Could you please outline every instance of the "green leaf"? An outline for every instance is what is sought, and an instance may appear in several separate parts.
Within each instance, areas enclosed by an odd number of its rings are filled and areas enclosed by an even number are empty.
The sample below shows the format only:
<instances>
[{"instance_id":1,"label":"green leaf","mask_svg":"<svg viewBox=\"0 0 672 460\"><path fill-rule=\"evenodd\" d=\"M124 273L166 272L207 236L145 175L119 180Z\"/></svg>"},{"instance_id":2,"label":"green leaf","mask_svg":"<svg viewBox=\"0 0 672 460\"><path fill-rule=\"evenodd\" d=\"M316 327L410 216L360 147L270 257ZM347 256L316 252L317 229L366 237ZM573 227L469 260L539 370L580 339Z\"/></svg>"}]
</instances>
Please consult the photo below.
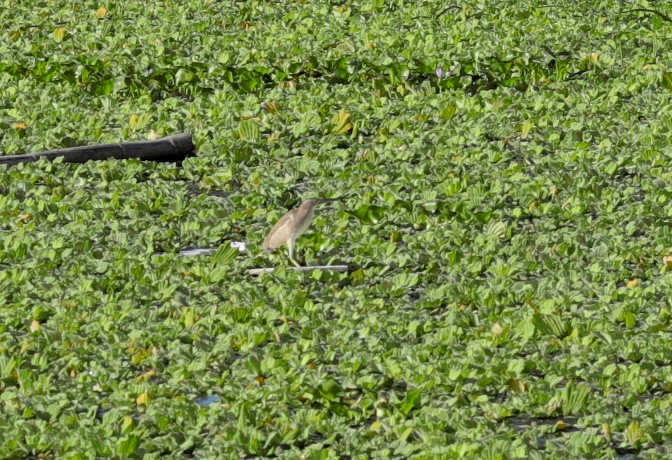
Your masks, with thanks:
<instances>
[{"instance_id":1,"label":"green leaf","mask_svg":"<svg viewBox=\"0 0 672 460\"><path fill-rule=\"evenodd\" d=\"M581 384L576 385L574 382L570 381L564 391L562 410L565 415L570 415L579 413L585 404L591 393L591 389L587 385Z\"/></svg>"},{"instance_id":2,"label":"green leaf","mask_svg":"<svg viewBox=\"0 0 672 460\"><path fill-rule=\"evenodd\" d=\"M239 253L238 247L233 247L229 244L225 244L220 246L216 252L211 256L213 266L226 266L230 264L236 258Z\"/></svg>"},{"instance_id":3,"label":"green leaf","mask_svg":"<svg viewBox=\"0 0 672 460\"><path fill-rule=\"evenodd\" d=\"M121 441L117 450L117 454L126 457L131 456L135 453L137 449L140 444L140 439L137 435L133 434L125 438Z\"/></svg>"},{"instance_id":4,"label":"green leaf","mask_svg":"<svg viewBox=\"0 0 672 460\"><path fill-rule=\"evenodd\" d=\"M643 438L644 432L641 427L639 421L632 421L628 426L625 432L625 438L629 444L635 446L639 445L639 441Z\"/></svg>"},{"instance_id":5,"label":"green leaf","mask_svg":"<svg viewBox=\"0 0 672 460\"><path fill-rule=\"evenodd\" d=\"M457 105L453 102L449 102L443 109L440 114L441 119L449 120L453 119L455 117L457 110Z\"/></svg>"},{"instance_id":6,"label":"green leaf","mask_svg":"<svg viewBox=\"0 0 672 460\"><path fill-rule=\"evenodd\" d=\"M475 220L477 220L482 223L488 223L493 213L492 211L484 211L482 212L477 212L472 215L477 219Z\"/></svg>"},{"instance_id":7,"label":"green leaf","mask_svg":"<svg viewBox=\"0 0 672 460\"><path fill-rule=\"evenodd\" d=\"M176 73L175 78L175 82L176 86L178 86L183 83L191 82L195 77L195 75L191 72L184 69L179 69Z\"/></svg>"},{"instance_id":8,"label":"green leaf","mask_svg":"<svg viewBox=\"0 0 672 460\"><path fill-rule=\"evenodd\" d=\"M248 119L240 122L238 130L238 134L241 139L251 141L257 141L260 137L260 131L258 123L252 119Z\"/></svg>"},{"instance_id":9,"label":"green leaf","mask_svg":"<svg viewBox=\"0 0 672 460\"><path fill-rule=\"evenodd\" d=\"M530 339L534 336L536 329L534 316L531 316L519 321L516 327L516 331L525 339Z\"/></svg>"},{"instance_id":10,"label":"green leaf","mask_svg":"<svg viewBox=\"0 0 672 460\"><path fill-rule=\"evenodd\" d=\"M386 208L375 205L362 205L353 212L351 213L363 223L369 224L374 223L378 223L382 219L386 212Z\"/></svg>"},{"instance_id":11,"label":"green leaf","mask_svg":"<svg viewBox=\"0 0 672 460\"><path fill-rule=\"evenodd\" d=\"M625 311L623 315L623 320L626 328L631 329L635 327L636 323L636 318L633 312L629 311Z\"/></svg>"},{"instance_id":12,"label":"green leaf","mask_svg":"<svg viewBox=\"0 0 672 460\"><path fill-rule=\"evenodd\" d=\"M192 308L185 308L183 314L184 314L183 318L184 324L187 329L191 328L195 322L196 318L196 313L194 309Z\"/></svg>"},{"instance_id":13,"label":"green leaf","mask_svg":"<svg viewBox=\"0 0 672 460\"><path fill-rule=\"evenodd\" d=\"M404 400L400 403L398 408L401 413L406 416L415 408L419 405L421 398L422 393L421 390L411 390L406 393Z\"/></svg>"},{"instance_id":14,"label":"green leaf","mask_svg":"<svg viewBox=\"0 0 672 460\"><path fill-rule=\"evenodd\" d=\"M570 325L562 320L562 318L556 315L540 315L538 314L533 316L532 320L535 327L543 334L548 334L556 336L558 338L563 338L570 334Z\"/></svg>"},{"instance_id":15,"label":"green leaf","mask_svg":"<svg viewBox=\"0 0 672 460\"><path fill-rule=\"evenodd\" d=\"M526 139L531 130L533 126L531 122L527 120L522 123L521 130L521 137L522 139Z\"/></svg>"},{"instance_id":16,"label":"green leaf","mask_svg":"<svg viewBox=\"0 0 672 460\"><path fill-rule=\"evenodd\" d=\"M485 234L488 236L492 236L494 237L501 238L506 235L507 228L506 224L501 221L491 221L486 228Z\"/></svg>"},{"instance_id":17,"label":"green leaf","mask_svg":"<svg viewBox=\"0 0 672 460\"><path fill-rule=\"evenodd\" d=\"M336 398L341 392L341 388L337 381L333 379L328 379L320 385L320 392L322 397L328 400L332 400Z\"/></svg>"},{"instance_id":18,"label":"green leaf","mask_svg":"<svg viewBox=\"0 0 672 460\"><path fill-rule=\"evenodd\" d=\"M668 72L663 72L661 78L661 85L665 88L671 91L672 91L672 73Z\"/></svg>"},{"instance_id":19,"label":"green leaf","mask_svg":"<svg viewBox=\"0 0 672 460\"><path fill-rule=\"evenodd\" d=\"M238 323L247 321L252 315L252 310L245 308L233 308L230 313L231 318Z\"/></svg>"}]
</instances>

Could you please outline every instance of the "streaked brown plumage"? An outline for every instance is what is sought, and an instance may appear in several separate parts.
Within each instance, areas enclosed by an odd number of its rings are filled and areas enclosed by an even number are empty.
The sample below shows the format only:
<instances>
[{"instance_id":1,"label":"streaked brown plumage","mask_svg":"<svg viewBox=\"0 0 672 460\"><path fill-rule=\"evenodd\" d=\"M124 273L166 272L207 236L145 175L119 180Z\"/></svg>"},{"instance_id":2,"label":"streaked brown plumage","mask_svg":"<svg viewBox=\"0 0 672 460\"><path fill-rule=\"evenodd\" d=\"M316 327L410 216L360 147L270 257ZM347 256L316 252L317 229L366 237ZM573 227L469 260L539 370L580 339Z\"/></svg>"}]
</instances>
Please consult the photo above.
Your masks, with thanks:
<instances>
[{"instance_id":1,"label":"streaked brown plumage","mask_svg":"<svg viewBox=\"0 0 672 460\"><path fill-rule=\"evenodd\" d=\"M294 250L296 239L306 231L313 219L314 215L315 207L320 204L338 200L336 199L309 199L304 201L296 208L286 213L273 227L262 244L263 249L266 251L276 249L286 244L288 248L289 259L296 265L300 265L294 258Z\"/></svg>"}]
</instances>

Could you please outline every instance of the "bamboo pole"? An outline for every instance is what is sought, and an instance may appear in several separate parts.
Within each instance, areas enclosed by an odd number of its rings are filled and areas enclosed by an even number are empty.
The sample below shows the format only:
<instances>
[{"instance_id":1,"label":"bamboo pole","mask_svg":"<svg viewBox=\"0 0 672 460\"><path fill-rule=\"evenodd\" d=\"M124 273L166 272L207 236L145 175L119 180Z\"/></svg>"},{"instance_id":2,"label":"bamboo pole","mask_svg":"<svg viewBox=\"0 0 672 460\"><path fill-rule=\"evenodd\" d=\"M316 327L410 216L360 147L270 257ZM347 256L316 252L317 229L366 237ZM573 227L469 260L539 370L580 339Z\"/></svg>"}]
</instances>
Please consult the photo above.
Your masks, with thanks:
<instances>
[{"instance_id":1,"label":"bamboo pole","mask_svg":"<svg viewBox=\"0 0 672 460\"><path fill-rule=\"evenodd\" d=\"M283 268L286 270L292 270L304 272L315 270L319 269L323 271L346 272L348 271L348 265L332 265L330 266L302 266L298 267L294 266L290 266ZM269 268L259 268L249 269L247 273L252 276L257 276L261 274L274 272L275 268L271 267Z\"/></svg>"},{"instance_id":2,"label":"bamboo pole","mask_svg":"<svg viewBox=\"0 0 672 460\"><path fill-rule=\"evenodd\" d=\"M183 133L155 140L110 144L84 146L57 150L47 151L31 154L0 156L0 164L13 165L25 162L34 162L42 158L52 160L63 156L64 162L77 163L83 163L90 160L125 159L136 158L146 161L171 162L181 162L186 158L194 155L194 147L191 134Z\"/></svg>"},{"instance_id":3,"label":"bamboo pole","mask_svg":"<svg viewBox=\"0 0 672 460\"><path fill-rule=\"evenodd\" d=\"M292 270L305 272L318 269L323 271L344 272L348 271L348 265L316 265L314 266L290 266L283 268L286 270ZM211 255L217 252L218 248L203 248L192 247L183 249L178 253L183 256L196 256ZM270 267L266 268L258 268L250 269L246 272L252 276L257 276L266 273L271 273L275 271L275 267ZM243 253L247 252L246 246L244 242L231 242L229 246L236 248Z\"/></svg>"}]
</instances>

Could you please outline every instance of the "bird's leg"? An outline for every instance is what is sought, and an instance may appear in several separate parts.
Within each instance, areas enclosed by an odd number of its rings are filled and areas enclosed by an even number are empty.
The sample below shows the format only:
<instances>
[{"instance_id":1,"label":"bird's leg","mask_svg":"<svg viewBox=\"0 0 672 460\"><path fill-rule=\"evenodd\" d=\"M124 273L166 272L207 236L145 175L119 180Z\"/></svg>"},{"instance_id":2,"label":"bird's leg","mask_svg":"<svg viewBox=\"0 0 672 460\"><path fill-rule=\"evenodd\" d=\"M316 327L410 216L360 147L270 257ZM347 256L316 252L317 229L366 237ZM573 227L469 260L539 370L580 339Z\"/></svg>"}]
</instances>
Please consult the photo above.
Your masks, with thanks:
<instances>
[{"instance_id":1,"label":"bird's leg","mask_svg":"<svg viewBox=\"0 0 672 460\"><path fill-rule=\"evenodd\" d=\"M289 258L294 265L298 267L302 265L294 259L294 245L295 241L291 239L287 242L289 257Z\"/></svg>"}]
</instances>

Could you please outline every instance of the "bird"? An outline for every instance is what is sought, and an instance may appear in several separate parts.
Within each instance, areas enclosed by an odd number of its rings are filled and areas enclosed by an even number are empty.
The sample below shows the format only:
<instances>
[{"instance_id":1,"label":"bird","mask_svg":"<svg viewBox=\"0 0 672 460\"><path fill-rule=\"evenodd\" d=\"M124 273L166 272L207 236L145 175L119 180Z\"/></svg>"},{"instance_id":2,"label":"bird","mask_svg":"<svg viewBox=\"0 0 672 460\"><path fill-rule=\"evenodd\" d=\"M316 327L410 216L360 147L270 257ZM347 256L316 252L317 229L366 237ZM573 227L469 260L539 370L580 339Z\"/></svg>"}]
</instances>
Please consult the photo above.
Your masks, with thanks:
<instances>
[{"instance_id":1,"label":"bird","mask_svg":"<svg viewBox=\"0 0 672 460\"><path fill-rule=\"evenodd\" d=\"M313 219L315 208L319 205L325 203L340 200L337 198L312 198L304 201L297 207L289 211L284 215L280 219L272 228L266 237L262 245L264 252L273 250L287 244L289 259L295 266L301 266L294 258L295 241L306 231Z\"/></svg>"}]
</instances>

